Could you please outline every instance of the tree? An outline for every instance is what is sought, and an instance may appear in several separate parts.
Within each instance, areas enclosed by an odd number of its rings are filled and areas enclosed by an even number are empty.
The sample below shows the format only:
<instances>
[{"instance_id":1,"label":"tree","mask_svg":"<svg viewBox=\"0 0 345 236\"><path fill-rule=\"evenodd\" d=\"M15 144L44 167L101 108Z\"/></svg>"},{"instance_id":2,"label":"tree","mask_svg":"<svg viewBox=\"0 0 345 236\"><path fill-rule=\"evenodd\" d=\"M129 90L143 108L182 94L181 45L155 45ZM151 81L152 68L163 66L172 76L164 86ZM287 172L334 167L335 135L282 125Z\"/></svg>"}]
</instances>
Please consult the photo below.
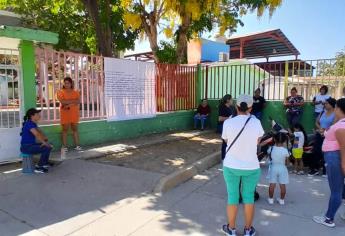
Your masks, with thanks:
<instances>
[{"instance_id":1,"label":"tree","mask_svg":"<svg viewBox=\"0 0 345 236\"><path fill-rule=\"evenodd\" d=\"M257 10L258 17L262 15L265 9L269 9L270 15L272 15L275 9L282 4L282 0L132 0L122 0L122 5L126 10L124 17L127 28L137 29L144 33L148 39L156 62L159 62L157 55L159 48L157 41L159 26L168 38L174 37L177 45L176 50L177 61L181 63L185 62L186 57L188 40L196 36L204 31L211 31L214 27L219 27L219 34L223 35L228 30L231 32L235 31L238 24L243 24L239 18L248 12Z\"/></svg>"},{"instance_id":2,"label":"tree","mask_svg":"<svg viewBox=\"0 0 345 236\"><path fill-rule=\"evenodd\" d=\"M176 46L174 42L168 43L170 42L162 41L161 41L159 46L159 50L157 51L157 55L159 62L163 63L176 64L177 62L176 50Z\"/></svg>"},{"instance_id":3,"label":"tree","mask_svg":"<svg viewBox=\"0 0 345 236\"><path fill-rule=\"evenodd\" d=\"M134 42L137 37L137 32L124 28L123 15L123 10L120 5L120 0L97 0L93 1L81 0L75 0L71 1L65 0L0 0L0 9L10 10L19 14L23 15L23 22L24 26L37 28L54 32L59 33L59 42L56 48L60 49L76 51L87 53L99 53L105 56L111 56L116 55L118 51L128 49L134 47Z\"/></svg>"},{"instance_id":4,"label":"tree","mask_svg":"<svg viewBox=\"0 0 345 236\"><path fill-rule=\"evenodd\" d=\"M336 55L335 59L325 60L320 62L318 66L318 75L321 76L345 76L345 47L344 49L336 53Z\"/></svg>"}]
</instances>

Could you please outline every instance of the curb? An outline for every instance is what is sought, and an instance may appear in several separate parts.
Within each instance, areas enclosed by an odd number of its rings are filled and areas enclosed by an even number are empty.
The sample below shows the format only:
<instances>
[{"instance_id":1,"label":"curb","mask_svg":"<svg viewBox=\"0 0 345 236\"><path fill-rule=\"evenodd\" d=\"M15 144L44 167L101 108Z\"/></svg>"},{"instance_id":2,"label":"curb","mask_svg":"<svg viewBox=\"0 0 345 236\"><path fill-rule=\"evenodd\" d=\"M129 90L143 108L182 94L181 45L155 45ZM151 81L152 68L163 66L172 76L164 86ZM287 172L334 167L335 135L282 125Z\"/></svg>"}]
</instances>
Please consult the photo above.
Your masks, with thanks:
<instances>
[{"instance_id":1,"label":"curb","mask_svg":"<svg viewBox=\"0 0 345 236\"><path fill-rule=\"evenodd\" d=\"M209 155L196 162L195 162L189 166L182 169L174 172L168 175L161 178L158 183L154 188L152 193L159 194L165 193L179 185L189 180L195 176L196 175L220 163L220 156L221 152L220 151Z\"/></svg>"}]
</instances>

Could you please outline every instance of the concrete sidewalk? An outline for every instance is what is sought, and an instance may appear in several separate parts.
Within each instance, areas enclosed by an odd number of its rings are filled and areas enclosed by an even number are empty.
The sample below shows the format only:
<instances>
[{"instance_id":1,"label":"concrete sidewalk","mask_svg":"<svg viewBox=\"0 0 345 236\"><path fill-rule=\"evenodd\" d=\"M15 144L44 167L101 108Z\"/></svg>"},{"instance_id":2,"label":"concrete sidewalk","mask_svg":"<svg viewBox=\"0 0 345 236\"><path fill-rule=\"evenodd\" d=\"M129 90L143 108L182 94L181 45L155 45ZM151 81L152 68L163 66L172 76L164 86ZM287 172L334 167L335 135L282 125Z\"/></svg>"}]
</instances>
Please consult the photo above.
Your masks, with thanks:
<instances>
[{"instance_id":1,"label":"concrete sidewalk","mask_svg":"<svg viewBox=\"0 0 345 236\"><path fill-rule=\"evenodd\" d=\"M209 236L222 235L219 229L226 220L225 210L226 200L226 193L222 174L218 166L195 177L186 183L163 195L152 195L148 190L152 188L161 176L159 174L113 166L104 165L80 160L69 160L56 167L47 175L22 176L0 181L0 236L25 235L40 235L125 236L155 236L170 235L174 236L191 235ZM344 235L345 229L345 222L337 217L335 229L329 229L312 222L311 217L324 211L327 205L329 191L326 179L319 177L312 178L292 175L285 206L275 205L271 206L266 203L267 191L267 182L265 177L266 167L264 167L261 182L258 188L261 198L257 204L257 210L255 220L255 226L261 236L279 235L284 236L326 235L339 236ZM238 221L238 228L242 234L243 220L241 209Z\"/></svg>"},{"instance_id":2,"label":"concrete sidewalk","mask_svg":"<svg viewBox=\"0 0 345 236\"><path fill-rule=\"evenodd\" d=\"M171 133L164 133L154 134L142 136L135 138L123 140L112 143L105 144L101 145L84 147L85 149L82 151L76 151L72 150L67 153L66 158L67 160L76 159L89 159L101 157L106 155L113 154L136 149L141 148L148 146L153 145L180 140L187 139L201 135L201 134L214 133L214 130L199 131L197 130L192 130L188 131L183 131ZM61 152L54 152L51 156L51 160L57 162L61 162Z\"/></svg>"}]
</instances>

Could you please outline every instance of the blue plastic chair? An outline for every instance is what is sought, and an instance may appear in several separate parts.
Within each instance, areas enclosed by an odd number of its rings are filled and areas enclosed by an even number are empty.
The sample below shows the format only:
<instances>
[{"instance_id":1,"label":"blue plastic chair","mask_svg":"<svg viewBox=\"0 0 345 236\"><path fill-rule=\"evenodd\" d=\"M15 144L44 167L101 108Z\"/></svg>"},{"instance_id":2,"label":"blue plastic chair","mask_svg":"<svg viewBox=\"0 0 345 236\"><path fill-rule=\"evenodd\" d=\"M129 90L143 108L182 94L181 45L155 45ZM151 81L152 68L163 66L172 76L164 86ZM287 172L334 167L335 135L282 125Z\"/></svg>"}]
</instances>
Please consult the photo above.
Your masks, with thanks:
<instances>
[{"instance_id":1,"label":"blue plastic chair","mask_svg":"<svg viewBox=\"0 0 345 236\"><path fill-rule=\"evenodd\" d=\"M21 153L20 155L22 159L22 173L29 174L34 174L35 168L34 169L33 155L24 153Z\"/></svg>"}]
</instances>

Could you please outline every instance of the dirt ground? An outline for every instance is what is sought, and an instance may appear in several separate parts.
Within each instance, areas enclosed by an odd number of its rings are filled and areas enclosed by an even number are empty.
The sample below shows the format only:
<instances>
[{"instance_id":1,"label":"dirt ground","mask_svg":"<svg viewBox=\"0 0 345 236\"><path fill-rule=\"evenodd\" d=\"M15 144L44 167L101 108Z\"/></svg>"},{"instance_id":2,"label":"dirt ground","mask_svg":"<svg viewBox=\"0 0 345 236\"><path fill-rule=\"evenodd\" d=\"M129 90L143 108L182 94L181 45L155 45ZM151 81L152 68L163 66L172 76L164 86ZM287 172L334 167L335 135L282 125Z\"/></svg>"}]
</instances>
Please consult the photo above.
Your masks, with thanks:
<instances>
[{"instance_id":1,"label":"dirt ground","mask_svg":"<svg viewBox=\"0 0 345 236\"><path fill-rule=\"evenodd\" d=\"M89 160L91 161L111 165L122 166L124 167L138 169L165 174L169 174L177 170L187 166L204 157L215 152L220 151L221 141L218 134L211 132L213 133L206 133L199 136L177 141L171 141L161 144L153 145L129 151L109 155L100 158Z\"/></svg>"}]
</instances>

